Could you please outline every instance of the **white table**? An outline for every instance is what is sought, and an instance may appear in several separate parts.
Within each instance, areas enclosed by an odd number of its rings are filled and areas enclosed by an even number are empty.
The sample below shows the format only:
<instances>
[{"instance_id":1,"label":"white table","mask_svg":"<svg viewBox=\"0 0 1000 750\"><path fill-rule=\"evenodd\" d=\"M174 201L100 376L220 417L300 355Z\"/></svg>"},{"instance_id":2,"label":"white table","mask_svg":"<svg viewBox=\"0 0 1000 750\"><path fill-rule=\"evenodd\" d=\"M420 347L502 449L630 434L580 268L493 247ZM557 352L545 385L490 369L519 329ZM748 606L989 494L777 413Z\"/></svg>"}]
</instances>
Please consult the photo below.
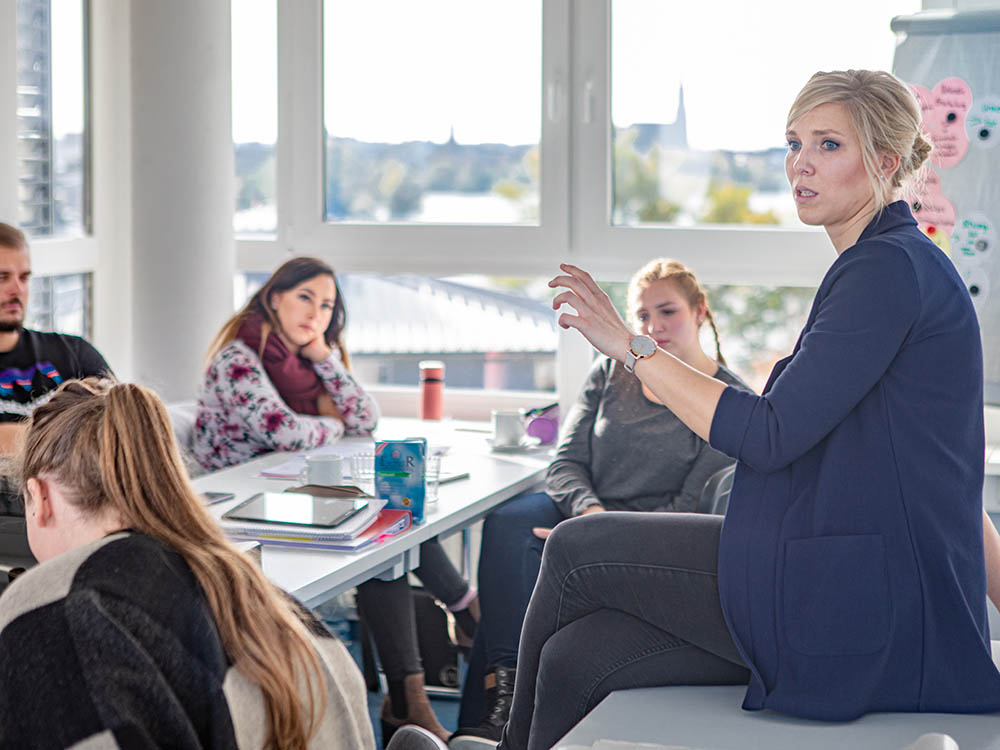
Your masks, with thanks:
<instances>
[{"instance_id":1,"label":"white table","mask_svg":"<svg viewBox=\"0 0 1000 750\"><path fill-rule=\"evenodd\" d=\"M905 750L955 750L982 750L1000 750L1000 718L996 715L894 713L868 714L855 721L839 723L813 721L784 716L771 711L747 712L740 709L746 686L697 687L693 686L642 689L612 692L553 748L557 750L629 750L654 750L654 746L667 746L672 750L796 750L804 748L811 750ZM952 737L953 743L940 736Z\"/></svg>"},{"instance_id":2,"label":"white table","mask_svg":"<svg viewBox=\"0 0 1000 750\"><path fill-rule=\"evenodd\" d=\"M443 463L448 471L469 471L469 478L442 484L439 489L439 500L425 514L424 522L393 538L354 553L279 547L265 544L262 553L262 570L274 582L311 608L373 577L396 578L419 566L419 545L435 536L447 536L464 529L487 514L499 504L523 492L538 487L551 457L545 450L513 454L490 453L485 425L480 423L428 422L413 419L383 418L376 434L377 439L395 439L417 436L426 436L432 445L446 444L451 447ZM199 491L226 491L235 493L235 499L208 507L215 517L261 490L280 491L299 483L295 481L261 478L260 470L286 461L290 454L277 453L260 457L249 462L200 477L193 483ZM364 439L347 438L350 442Z\"/></svg>"}]
</instances>

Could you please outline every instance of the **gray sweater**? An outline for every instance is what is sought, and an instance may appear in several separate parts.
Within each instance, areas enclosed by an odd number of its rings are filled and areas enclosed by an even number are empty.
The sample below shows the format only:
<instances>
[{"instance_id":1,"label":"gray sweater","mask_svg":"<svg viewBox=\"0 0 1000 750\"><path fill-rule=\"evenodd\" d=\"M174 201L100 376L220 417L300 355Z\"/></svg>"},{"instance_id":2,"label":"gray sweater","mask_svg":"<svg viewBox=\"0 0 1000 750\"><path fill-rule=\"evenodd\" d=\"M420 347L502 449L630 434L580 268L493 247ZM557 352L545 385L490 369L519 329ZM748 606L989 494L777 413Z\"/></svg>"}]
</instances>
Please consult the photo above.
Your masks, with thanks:
<instances>
[{"instance_id":1,"label":"gray sweater","mask_svg":"<svg viewBox=\"0 0 1000 750\"><path fill-rule=\"evenodd\" d=\"M669 409L646 398L636 377L625 371L622 364L610 359L599 359L594 365L577 401L566 418L556 456L546 475L546 491L567 517L578 515L591 505L599 504L609 510L694 512L706 482L714 473L734 463L732 459L715 450L683 424ZM714 377L724 383L749 390L748 386L721 364Z\"/></svg>"}]
</instances>

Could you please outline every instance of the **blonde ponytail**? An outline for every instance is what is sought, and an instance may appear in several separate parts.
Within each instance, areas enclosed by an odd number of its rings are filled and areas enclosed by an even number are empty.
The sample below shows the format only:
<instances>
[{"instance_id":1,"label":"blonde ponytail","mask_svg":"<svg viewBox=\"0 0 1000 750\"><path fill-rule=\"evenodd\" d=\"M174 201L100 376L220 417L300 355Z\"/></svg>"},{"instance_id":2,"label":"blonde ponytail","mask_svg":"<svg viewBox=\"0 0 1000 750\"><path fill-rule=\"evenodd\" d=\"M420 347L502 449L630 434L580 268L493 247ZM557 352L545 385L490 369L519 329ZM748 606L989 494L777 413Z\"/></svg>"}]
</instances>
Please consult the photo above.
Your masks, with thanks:
<instances>
[{"instance_id":1,"label":"blonde ponytail","mask_svg":"<svg viewBox=\"0 0 1000 750\"><path fill-rule=\"evenodd\" d=\"M22 480L50 473L70 492L70 500L85 513L116 512L126 527L155 538L183 556L201 586L218 628L224 649L235 667L261 688L267 708L269 748L303 750L319 726L326 697L320 661L301 622L278 591L248 559L227 542L215 521L206 513L186 474L165 407L154 393L138 385L88 379L64 384L50 401L36 409L24 444L21 473Z\"/></svg>"}]
</instances>

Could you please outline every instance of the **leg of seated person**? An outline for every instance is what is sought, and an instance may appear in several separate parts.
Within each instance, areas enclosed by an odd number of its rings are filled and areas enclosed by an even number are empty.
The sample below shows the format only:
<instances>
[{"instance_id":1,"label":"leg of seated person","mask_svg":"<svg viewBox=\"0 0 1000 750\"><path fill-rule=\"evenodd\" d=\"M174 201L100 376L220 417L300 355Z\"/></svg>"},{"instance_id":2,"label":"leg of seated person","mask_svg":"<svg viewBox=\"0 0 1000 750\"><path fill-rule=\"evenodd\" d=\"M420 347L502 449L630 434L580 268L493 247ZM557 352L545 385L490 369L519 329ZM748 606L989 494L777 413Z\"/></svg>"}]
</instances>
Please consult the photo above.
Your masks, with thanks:
<instances>
[{"instance_id":1,"label":"leg of seated person","mask_svg":"<svg viewBox=\"0 0 1000 750\"><path fill-rule=\"evenodd\" d=\"M553 528L565 518L546 493L536 493L517 498L493 511L484 522L478 574L487 663L516 668L521 627L539 572L544 541L533 534L533 527Z\"/></svg>"},{"instance_id":2,"label":"leg of seated person","mask_svg":"<svg viewBox=\"0 0 1000 750\"><path fill-rule=\"evenodd\" d=\"M357 586L357 598L360 615L370 629L381 664L388 680L400 681L408 674L418 673L423 670L419 654L415 615L411 589L405 576L394 580L386 581L373 579Z\"/></svg>"},{"instance_id":3,"label":"leg of seated person","mask_svg":"<svg viewBox=\"0 0 1000 750\"><path fill-rule=\"evenodd\" d=\"M494 736L507 719L507 710L510 706L510 686L517 663L517 644L521 637L521 628L541 562L544 542L531 532L535 527L550 528L566 519L547 494L540 492L520 496L494 510L486 519L479 558L479 598L483 613L462 691L462 708L458 718L459 736L469 730L476 736ZM500 667L510 671L500 676Z\"/></svg>"},{"instance_id":4,"label":"leg of seated person","mask_svg":"<svg viewBox=\"0 0 1000 750\"><path fill-rule=\"evenodd\" d=\"M476 726L486 713L484 679L487 663L485 656L485 642L482 630L478 628L468 657L461 698L458 720L458 727Z\"/></svg>"},{"instance_id":5,"label":"leg of seated person","mask_svg":"<svg viewBox=\"0 0 1000 750\"><path fill-rule=\"evenodd\" d=\"M405 575L392 581L370 580L357 587L359 612L371 631L389 687L388 701L382 707L383 733L387 733L387 726L397 726L405 720L423 727L445 740L449 734L436 719L424 689L423 667L420 659L412 591Z\"/></svg>"},{"instance_id":6,"label":"leg of seated person","mask_svg":"<svg viewBox=\"0 0 1000 750\"><path fill-rule=\"evenodd\" d=\"M413 571L432 595L454 611L463 609L467 606L470 593L474 596L468 583L457 570L440 543L437 537L420 544L420 565Z\"/></svg>"},{"instance_id":7,"label":"leg of seated person","mask_svg":"<svg viewBox=\"0 0 1000 750\"><path fill-rule=\"evenodd\" d=\"M632 615L610 609L601 609L571 622L549 638L542 649L535 695L535 708L530 730L529 750L551 747L602 700L615 690L668 685L727 684L745 684L749 677L748 669L697 647Z\"/></svg>"},{"instance_id":8,"label":"leg of seated person","mask_svg":"<svg viewBox=\"0 0 1000 750\"><path fill-rule=\"evenodd\" d=\"M723 617L717 584L717 559L722 517L698 514L656 513L612 513L578 517L559 525L546 542L539 579L527 611L519 647L517 680L512 708L501 748L526 748L535 705L535 693L543 648L551 637L571 623L601 609L614 609L629 614L731 663L743 666Z\"/></svg>"},{"instance_id":9,"label":"leg of seated person","mask_svg":"<svg viewBox=\"0 0 1000 750\"><path fill-rule=\"evenodd\" d=\"M477 726L488 708L485 704L483 680L486 666L496 665L514 669L517 663L517 652L522 623L538 574L544 542L531 532L534 527L552 528L565 518L546 493L533 493L515 498L493 511L484 522L478 570L479 595L482 614L472 654L483 659L471 658L464 687L459 727Z\"/></svg>"}]
</instances>

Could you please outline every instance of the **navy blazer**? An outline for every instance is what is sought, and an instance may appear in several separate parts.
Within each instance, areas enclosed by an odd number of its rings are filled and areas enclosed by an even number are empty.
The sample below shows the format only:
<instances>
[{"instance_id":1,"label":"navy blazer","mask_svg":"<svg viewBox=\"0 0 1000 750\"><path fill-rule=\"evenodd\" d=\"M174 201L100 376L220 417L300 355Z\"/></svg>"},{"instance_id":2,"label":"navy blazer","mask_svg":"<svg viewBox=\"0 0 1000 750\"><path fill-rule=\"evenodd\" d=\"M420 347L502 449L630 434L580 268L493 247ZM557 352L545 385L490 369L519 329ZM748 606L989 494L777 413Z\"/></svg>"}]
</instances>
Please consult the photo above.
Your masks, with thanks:
<instances>
[{"instance_id":1,"label":"navy blazer","mask_svg":"<svg viewBox=\"0 0 1000 750\"><path fill-rule=\"evenodd\" d=\"M827 271L793 354L776 365L761 397L730 387L724 391L712 422L710 445L739 460L719 551L719 583L725 620L752 674L743 708L768 708L803 717L844 721L870 711L990 712L1000 710L1000 676L990 657L982 528L984 449L982 352L978 322L967 291L950 260L918 230L906 202L889 204Z\"/></svg>"}]
</instances>

